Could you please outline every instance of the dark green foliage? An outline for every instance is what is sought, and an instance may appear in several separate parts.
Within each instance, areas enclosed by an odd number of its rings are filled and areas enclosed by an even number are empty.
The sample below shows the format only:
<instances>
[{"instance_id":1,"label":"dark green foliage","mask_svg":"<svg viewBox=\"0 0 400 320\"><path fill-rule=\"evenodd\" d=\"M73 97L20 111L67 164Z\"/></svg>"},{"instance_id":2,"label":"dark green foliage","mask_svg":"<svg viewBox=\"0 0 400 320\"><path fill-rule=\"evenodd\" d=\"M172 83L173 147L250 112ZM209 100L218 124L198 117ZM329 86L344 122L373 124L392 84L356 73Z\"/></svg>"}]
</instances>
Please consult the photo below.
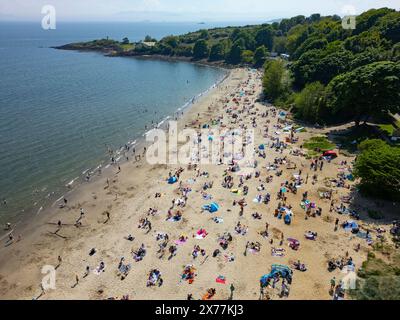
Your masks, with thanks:
<instances>
[{"instance_id":1,"label":"dark green foliage","mask_svg":"<svg viewBox=\"0 0 400 320\"><path fill-rule=\"evenodd\" d=\"M235 42L231 48L227 56L227 62L231 64L237 64L241 63L242 59L242 53L244 49L244 45L242 41L239 40Z\"/></svg>"},{"instance_id":2,"label":"dark green foliage","mask_svg":"<svg viewBox=\"0 0 400 320\"><path fill-rule=\"evenodd\" d=\"M261 46L257 48L254 54L254 63L255 67L260 67L265 63L268 53L268 52L265 46Z\"/></svg>"},{"instance_id":3,"label":"dark green foliage","mask_svg":"<svg viewBox=\"0 0 400 320\"><path fill-rule=\"evenodd\" d=\"M347 114L350 118L354 117L358 123L364 117L388 112L395 113L400 112L400 63L387 62L383 61L370 64L357 68L353 71L342 74L333 79L328 88L329 94L328 103L332 108L334 113L338 113Z\"/></svg>"},{"instance_id":4,"label":"dark green foliage","mask_svg":"<svg viewBox=\"0 0 400 320\"><path fill-rule=\"evenodd\" d=\"M262 28L256 33L256 34L255 38L257 47L264 46L269 51L271 51L273 47L274 31L271 26L267 26Z\"/></svg>"},{"instance_id":5,"label":"dark green foliage","mask_svg":"<svg viewBox=\"0 0 400 320\"><path fill-rule=\"evenodd\" d=\"M294 59L298 59L301 55L307 51L309 51L315 49L323 49L328 45L328 41L324 38L316 37L310 37L299 46L293 54L292 57Z\"/></svg>"},{"instance_id":6,"label":"dark green foliage","mask_svg":"<svg viewBox=\"0 0 400 320\"><path fill-rule=\"evenodd\" d=\"M393 12L380 19L378 27L379 30L382 34L384 38L393 42L394 43L396 43L400 41L400 13L398 12Z\"/></svg>"},{"instance_id":7,"label":"dark green foliage","mask_svg":"<svg viewBox=\"0 0 400 320\"><path fill-rule=\"evenodd\" d=\"M151 37L152 36L147 35L144 40L144 42L157 42L157 40L156 39Z\"/></svg>"},{"instance_id":8,"label":"dark green foliage","mask_svg":"<svg viewBox=\"0 0 400 320\"><path fill-rule=\"evenodd\" d=\"M394 200L400 199L400 169L399 165L400 161L400 148L390 146L381 140L367 140L358 145L361 153L358 157L355 166L355 175L361 179L361 190L367 194L377 197L381 197Z\"/></svg>"},{"instance_id":9,"label":"dark green foliage","mask_svg":"<svg viewBox=\"0 0 400 320\"><path fill-rule=\"evenodd\" d=\"M209 56L209 50L208 45L206 40L202 39L203 40L198 40L195 44L194 48L193 49L193 58L195 59L199 59L208 58Z\"/></svg>"},{"instance_id":10,"label":"dark green foliage","mask_svg":"<svg viewBox=\"0 0 400 320\"><path fill-rule=\"evenodd\" d=\"M357 34L364 32L373 27L381 17L383 17L388 14L394 11L393 9L386 8L383 8L379 9L372 9L365 12L358 16L357 19L356 29L354 33Z\"/></svg>"},{"instance_id":11,"label":"dark green foliage","mask_svg":"<svg viewBox=\"0 0 400 320\"><path fill-rule=\"evenodd\" d=\"M265 71L264 75L263 82L264 93L267 98L273 102L274 102L284 94L287 89L285 82L285 76L286 70L283 61L279 60L274 60L266 63L265 67Z\"/></svg>"},{"instance_id":12,"label":"dark green foliage","mask_svg":"<svg viewBox=\"0 0 400 320\"><path fill-rule=\"evenodd\" d=\"M223 43L222 42L218 42L211 47L209 59L210 61L214 61L223 60L225 57L225 47Z\"/></svg>"},{"instance_id":13,"label":"dark green foliage","mask_svg":"<svg viewBox=\"0 0 400 320\"><path fill-rule=\"evenodd\" d=\"M307 85L300 93L296 95L295 102L295 113L296 117L306 120L312 123L317 123L323 118L326 111L326 95L325 88L320 82L316 82Z\"/></svg>"}]
</instances>

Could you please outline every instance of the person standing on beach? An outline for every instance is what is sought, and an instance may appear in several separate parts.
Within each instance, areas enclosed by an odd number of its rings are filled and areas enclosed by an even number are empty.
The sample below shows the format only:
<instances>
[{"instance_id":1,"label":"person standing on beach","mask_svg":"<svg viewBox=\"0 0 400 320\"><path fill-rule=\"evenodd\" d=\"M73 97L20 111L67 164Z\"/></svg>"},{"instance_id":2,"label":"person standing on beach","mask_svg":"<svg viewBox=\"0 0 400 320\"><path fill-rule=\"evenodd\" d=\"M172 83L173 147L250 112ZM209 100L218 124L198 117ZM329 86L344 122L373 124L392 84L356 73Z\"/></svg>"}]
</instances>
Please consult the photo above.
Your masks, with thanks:
<instances>
[{"instance_id":1,"label":"person standing on beach","mask_svg":"<svg viewBox=\"0 0 400 320\"><path fill-rule=\"evenodd\" d=\"M336 279L334 276L330 281L330 291L333 291L336 285Z\"/></svg>"},{"instance_id":2,"label":"person standing on beach","mask_svg":"<svg viewBox=\"0 0 400 320\"><path fill-rule=\"evenodd\" d=\"M62 259L60 255L58 255L57 259L58 261L58 265L54 268L56 269L61 265L62 261Z\"/></svg>"},{"instance_id":3,"label":"person standing on beach","mask_svg":"<svg viewBox=\"0 0 400 320\"><path fill-rule=\"evenodd\" d=\"M338 229L339 222L339 218L336 218L335 225L335 227L334 231L337 231Z\"/></svg>"},{"instance_id":4,"label":"person standing on beach","mask_svg":"<svg viewBox=\"0 0 400 320\"><path fill-rule=\"evenodd\" d=\"M90 271L90 267L88 266L86 266L86 270L84 275L83 278L85 278L89 275Z\"/></svg>"}]
</instances>

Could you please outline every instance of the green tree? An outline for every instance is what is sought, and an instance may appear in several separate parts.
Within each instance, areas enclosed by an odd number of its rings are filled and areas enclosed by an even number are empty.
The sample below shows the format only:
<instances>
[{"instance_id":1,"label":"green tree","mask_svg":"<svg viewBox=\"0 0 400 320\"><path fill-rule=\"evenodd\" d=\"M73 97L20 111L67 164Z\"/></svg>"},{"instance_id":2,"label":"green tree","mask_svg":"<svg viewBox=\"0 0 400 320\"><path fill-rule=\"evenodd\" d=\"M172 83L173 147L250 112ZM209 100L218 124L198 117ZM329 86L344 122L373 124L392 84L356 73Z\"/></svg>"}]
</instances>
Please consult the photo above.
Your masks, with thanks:
<instances>
[{"instance_id":1,"label":"green tree","mask_svg":"<svg viewBox=\"0 0 400 320\"><path fill-rule=\"evenodd\" d=\"M260 67L265 63L267 56L268 52L265 46L261 46L257 48L254 54L254 60L253 62L256 67Z\"/></svg>"},{"instance_id":2,"label":"green tree","mask_svg":"<svg viewBox=\"0 0 400 320\"><path fill-rule=\"evenodd\" d=\"M193 57L196 59L200 59L207 58L209 54L209 50L208 45L206 40L198 40L195 44L193 50Z\"/></svg>"},{"instance_id":3,"label":"green tree","mask_svg":"<svg viewBox=\"0 0 400 320\"><path fill-rule=\"evenodd\" d=\"M315 83L307 84L305 87L300 93L296 95L295 101L296 111L296 117L314 123L320 123L326 109L326 93L325 88L322 84L318 82L313 82Z\"/></svg>"},{"instance_id":4,"label":"green tree","mask_svg":"<svg viewBox=\"0 0 400 320\"><path fill-rule=\"evenodd\" d=\"M209 31L205 29L204 29L200 31L200 34L199 39L201 39L208 40L210 36L209 33Z\"/></svg>"},{"instance_id":5,"label":"green tree","mask_svg":"<svg viewBox=\"0 0 400 320\"><path fill-rule=\"evenodd\" d=\"M359 145L361 153L357 158L354 172L357 177L361 178L361 190L367 194L390 199L400 199L400 169L399 165L400 161L400 148L390 146L381 140L366 140Z\"/></svg>"},{"instance_id":6,"label":"green tree","mask_svg":"<svg viewBox=\"0 0 400 320\"><path fill-rule=\"evenodd\" d=\"M394 43L400 42L400 12L396 11L388 14L387 15L380 19L379 26L378 25L380 32L381 32L383 37L393 42Z\"/></svg>"},{"instance_id":7,"label":"green tree","mask_svg":"<svg viewBox=\"0 0 400 320\"><path fill-rule=\"evenodd\" d=\"M273 51L278 53L279 54L286 53L287 51L286 44L287 46L287 41L286 37L282 36L278 37L276 37L274 38L274 42Z\"/></svg>"},{"instance_id":8,"label":"green tree","mask_svg":"<svg viewBox=\"0 0 400 320\"><path fill-rule=\"evenodd\" d=\"M147 34L144 40L144 42L157 42L157 40L148 35Z\"/></svg>"},{"instance_id":9,"label":"green tree","mask_svg":"<svg viewBox=\"0 0 400 320\"><path fill-rule=\"evenodd\" d=\"M400 61L400 42L393 46L393 47L390 53L391 59L393 61Z\"/></svg>"},{"instance_id":10,"label":"green tree","mask_svg":"<svg viewBox=\"0 0 400 320\"><path fill-rule=\"evenodd\" d=\"M371 116L389 112L394 114L400 112L400 63L384 61L382 62L377 62L357 68L350 72L339 75L331 81L328 87L328 105L333 108L334 113L345 115L349 118L354 118L358 126L363 117L367 119Z\"/></svg>"},{"instance_id":11,"label":"green tree","mask_svg":"<svg viewBox=\"0 0 400 320\"><path fill-rule=\"evenodd\" d=\"M248 64L252 64L254 60L254 53L250 50L244 50L242 53L241 61L244 63Z\"/></svg>"},{"instance_id":12,"label":"green tree","mask_svg":"<svg viewBox=\"0 0 400 320\"><path fill-rule=\"evenodd\" d=\"M217 42L219 43L216 43L211 47L209 60L211 61L215 61L222 60L225 58L225 47L222 42Z\"/></svg>"},{"instance_id":13,"label":"green tree","mask_svg":"<svg viewBox=\"0 0 400 320\"><path fill-rule=\"evenodd\" d=\"M286 46L289 54L293 54L298 47L309 37L308 26L299 24L294 27L288 32L287 39L287 44Z\"/></svg>"},{"instance_id":14,"label":"green tree","mask_svg":"<svg viewBox=\"0 0 400 320\"><path fill-rule=\"evenodd\" d=\"M327 42L326 38L322 38L319 36L315 37L310 37L301 44L295 51L292 56L292 58L297 59L304 53L311 50L316 49L324 49L328 44L328 40Z\"/></svg>"},{"instance_id":15,"label":"green tree","mask_svg":"<svg viewBox=\"0 0 400 320\"><path fill-rule=\"evenodd\" d=\"M175 36L168 36L163 39L163 42L170 46L172 48L176 48L178 46L179 42L178 38Z\"/></svg>"},{"instance_id":16,"label":"green tree","mask_svg":"<svg viewBox=\"0 0 400 320\"><path fill-rule=\"evenodd\" d=\"M363 32L368 30L376 24L380 19L381 18L394 11L393 9L385 8L381 8L379 9L372 9L365 12L357 16L357 20L356 29L354 32L355 34L359 34Z\"/></svg>"},{"instance_id":17,"label":"green tree","mask_svg":"<svg viewBox=\"0 0 400 320\"><path fill-rule=\"evenodd\" d=\"M264 46L268 49L266 50L272 51L273 47L274 31L271 26L268 26L261 28L256 34L255 38L257 47Z\"/></svg>"},{"instance_id":18,"label":"green tree","mask_svg":"<svg viewBox=\"0 0 400 320\"><path fill-rule=\"evenodd\" d=\"M242 51L244 50L243 43L240 41L236 41L232 46L228 54L227 58L227 62L233 64L238 64L241 62L242 56Z\"/></svg>"},{"instance_id":19,"label":"green tree","mask_svg":"<svg viewBox=\"0 0 400 320\"><path fill-rule=\"evenodd\" d=\"M122 39L122 44L127 45L125 44L129 44L129 39L126 37Z\"/></svg>"},{"instance_id":20,"label":"green tree","mask_svg":"<svg viewBox=\"0 0 400 320\"><path fill-rule=\"evenodd\" d=\"M280 97L284 93L285 89L284 81L285 67L283 61L279 60L274 60L269 62L265 66L265 71L263 79L263 87L265 96L272 101L274 101Z\"/></svg>"}]
</instances>

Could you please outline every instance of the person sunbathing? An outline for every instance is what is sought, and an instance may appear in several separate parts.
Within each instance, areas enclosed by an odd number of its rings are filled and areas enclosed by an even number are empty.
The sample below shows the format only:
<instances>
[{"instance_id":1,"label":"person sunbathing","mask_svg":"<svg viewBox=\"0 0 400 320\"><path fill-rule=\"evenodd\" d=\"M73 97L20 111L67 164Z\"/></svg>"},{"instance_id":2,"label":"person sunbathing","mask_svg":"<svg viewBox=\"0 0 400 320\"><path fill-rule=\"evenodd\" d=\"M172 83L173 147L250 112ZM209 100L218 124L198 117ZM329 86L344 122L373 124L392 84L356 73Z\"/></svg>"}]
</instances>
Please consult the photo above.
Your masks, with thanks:
<instances>
[{"instance_id":1,"label":"person sunbathing","mask_svg":"<svg viewBox=\"0 0 400 320\"><path fill-rule=\"evenodd\" d=\"M142 261L146 254L146 250L144 244L142 244L140 248L138 250L134 251L132 251L133 257L136 262Z\"/></svg>"},{"instance_id":2,"label":"person sunbathing","mask_svg":"<svg viewBox=\"0 0 400 320\"><path fill-rule=\"evenodd\" d=\"M126 237L125 238L125 239L132 242L133 240L134 242L135 237L134 237L130 234Z\"/></svg>"},{"instance_id":3,"label":"person sunbathing","mask_svg":"<svg viewBox=\"0 0 400 320\"><path fill-rule=\"evenodd\" d=\"M252 214L252 217L257 220L261 220L262 218L262 214L260 214L257 212L256 212Z\"/></svg>"}]
</instances>

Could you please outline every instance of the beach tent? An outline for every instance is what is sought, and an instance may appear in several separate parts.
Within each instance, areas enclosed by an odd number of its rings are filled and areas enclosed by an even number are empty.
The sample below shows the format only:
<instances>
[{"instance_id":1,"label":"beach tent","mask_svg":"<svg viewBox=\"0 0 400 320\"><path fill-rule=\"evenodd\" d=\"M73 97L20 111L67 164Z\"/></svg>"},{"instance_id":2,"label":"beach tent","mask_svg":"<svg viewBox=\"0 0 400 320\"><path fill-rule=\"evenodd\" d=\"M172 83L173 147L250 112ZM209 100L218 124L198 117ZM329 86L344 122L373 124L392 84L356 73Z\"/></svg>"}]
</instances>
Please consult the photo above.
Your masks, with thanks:
<instances>
[{"instance_id":1,"label":"beach tent","mask_svg":"<svg viewBox=\"0 0 400 320\"><path fill-rule=\"evenodd\" d=\"M170 177L168 180L168 184L173 184L177 182L179 180L174 176Z\"/></svg>"},{"instance_id":2,"label":"beach tent","mask_svg":"<svg viewBox=\"0 0 400 320\"><path fill-rule=\"evenodd\" d=\"M358 224L352 220L348 220L344 225L344 229L347 231L351 231L357 229L358 229Z\"/></svg>"},{"instance_id":3,"label":"beach tent","mask_svg":"<svg viewBox=\"0 0 400 320\"><path fill-rule=\"evenodd\" d=\"M287 280L290 285L292 281L292 276L293 272L288 266L276 264L273 264L270 273L262 276L260 279L260 283L261 287L265 287L267 286L270 279L276 277L274 276L279 276Z\"/></svg>"},{"instance_id":4,"label":"beach tent","mask_svg":"<svg viewBox=\"0 0 400 320\"><path fill-rule=\"evenodd\" d=\"M265 150L265 146L266 145L262 144L259 146L259 150Z\"/></svg>"},{"instance_id":5,"label":"beach tent","mask_svg":"<svg viewBox=\"0 0 400 320\"><path fill-rule=\"evenodd\" d=\"M204 210L206 210L210 212L211 213L217 212L219 209L219 205L216 203L214 202L208 205L205 205L201 208Z\"/></svg>"},{"instance_id":6,"label":"beach tent","mask_svg":"<svg viewBox=\"0 0 400 320\"><path fill-rule=\"evenodd\" d=\"M338 157L337 153L335 151L331 150L325 152L324 151L323 156L328 157L334 158Z\"/></svg>"}]
</instances>

